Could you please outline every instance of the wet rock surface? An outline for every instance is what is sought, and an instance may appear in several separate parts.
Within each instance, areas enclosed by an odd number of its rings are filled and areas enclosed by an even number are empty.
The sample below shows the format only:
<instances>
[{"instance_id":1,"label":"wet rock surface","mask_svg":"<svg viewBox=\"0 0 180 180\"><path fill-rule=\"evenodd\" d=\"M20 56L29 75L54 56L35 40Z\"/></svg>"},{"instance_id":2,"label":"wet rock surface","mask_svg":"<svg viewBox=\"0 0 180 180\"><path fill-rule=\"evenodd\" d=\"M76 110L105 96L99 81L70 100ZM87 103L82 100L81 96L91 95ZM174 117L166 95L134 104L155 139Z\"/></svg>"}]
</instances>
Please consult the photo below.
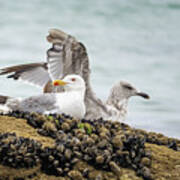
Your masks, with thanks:
<instances>
[{"instance_id":1,"label":"wet rock surface","mask_svg":"<svg viewBox=\"0 0 180 180\"><path fill-rule=\"evenodd\" d=\"M118 122L105 121L101 119L91 121L83 119L80 121L69 116L65 115L57 115L53 114L48 116L43 116L36 113L24 113L15 111L7 116L1 116L1 118L6 117L12 117L21 118L34 128L36 129L40 136L54 139L54 143L53 146L44 146L39 142L30 138L32 137L27 138L16 136L16 134L4 133L0 133L0 164L15 168L31 168L40 165L40 172L48 176L61 177L72 179L128 179L129 175L125 176L124 169L125 168L136 173L132 175L136 180L135 176L141 179L149 180L154 179L154 172L152 169L153 159L151 150L146 148L145 143L150 142L159 145L164 145L170 149L178 151L180 146L179 140L173 139L154 133L148 133L144 131L130 128L128 125ZM76 168L79 163L84 163L87 165L77 168ZM98 173L93 174L95 169ZM5 153L5 149L10 149Z\"/></svg>"}]
</instances>

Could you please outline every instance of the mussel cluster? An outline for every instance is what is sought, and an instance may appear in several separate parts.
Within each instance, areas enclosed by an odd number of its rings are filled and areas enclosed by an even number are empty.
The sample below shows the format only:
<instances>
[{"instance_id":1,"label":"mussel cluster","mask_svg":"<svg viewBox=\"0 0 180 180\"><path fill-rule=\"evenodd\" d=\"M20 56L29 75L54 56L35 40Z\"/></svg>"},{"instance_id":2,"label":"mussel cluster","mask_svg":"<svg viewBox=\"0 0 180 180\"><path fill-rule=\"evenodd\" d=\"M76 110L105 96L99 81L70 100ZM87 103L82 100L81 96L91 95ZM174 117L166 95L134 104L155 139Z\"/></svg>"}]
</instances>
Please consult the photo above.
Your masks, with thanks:
<instances>
[{"instance_id":1,"label":"mussel cluster","mask_svg":"<svg viewBox=\"0 0 180 180\"><path fill-rule=\"evenodd\" d=\"M160 133L150 132L147 133L147 132L143 130L135 129L135 131L139 134L143 135L144 136L147 143L149 143L154 144L167 146L167 147L172 149L176 151L180 151L180 140L173 138L169 138Z\"/></svg>"},{"instance_id":2,"label":"mussel cluster","mask_svg":"<svg viewBox=\"0 0 180 180\"><path fill-rule=\"evenodd\" d=\"M135 135L131 135L123 137L123 143L119 142L118 137L111 137L108 139L104 139L104 136L97 135L93 133L90 136L85 133L80 131L74 133L78 136L74 136L69 133L67 134L60 130L59 134L57 138L55 148L45 148L43 153L41 153L41 158L43 162L42 167L43 171L48 174L59 175L67 175L69 171L73 170L73 165L80 160L86 161L89 164L98 169L110 171L114 171L116 174L120 175L120 168L118 167L123 167L132 168L137 171L137 174L147 179L151 179L151 174L149 168L151 164L150 155L145 153L144 146L144 141ZM84 173L84 177L88 177L88 173ZM146 160L146 164L142 162Z\"/></svg>"},{"instance_id":3,"label":"mussel cluster","mask_svg":"<svg viewBox=\"0 0 180 180\"><path fill-rule=\"evenodd\" d=\"M94 120L92 121L83 119L80 121L73 118L64 114L60 115L53 114L48 116L44 116L36 113L26 113L17 111L12 113L8 116L13 116L17 118L22 118L27 119L27 122L34 127L37 128L39 133L46 136L49 136L56 139L56 145L52 148L47 147L37 151L39 154L35 155L36 159L40 159L42 170L46 173L51 175L62 176L66 176L70 172L72 172L74 164L80 161L84 161L91 165L97 169L103 170L112 171L116 174L120 175L120 167L124 167L134 169L137 173L139 175L143 177L147 180L152 179L150 170L151 162L151 157L150 153L145 151L145 147L144 144L146 140L144 136L138 133L125 124L117 122L105 121L102 119ZM82 175L87 178L88 174L88 171Z\"/></svg>"},{"instance_id":4,"label":"mussel cluster","mask_svg":"<svg viewBox=\"0 0 180 180\"><path fill-rule=\"evenodd\" d=\"M77 124L79 121L74 119L68 115L62 114L63 115L52 114L49 116L45 116L35 113L23 112L17 111L13 111L8 114L8 116L12 116L14 117L27 119L27 122L32 126L36 128L38 128L38 132L43 135L48 136L50 136L54 138L56 137L56 133L58 129L61 129L61 125L63 122L67 122L67 120L70 120L71 122L67 124L68 123L64 123L62 129L68 131L66 130L71 130L72 128L76 128ZM146 131L138 129L133 129L127 125L123 123L118 123L121 125L121 129L122 131L124 127L126 132L127 131L132 131L136 134L138 134L142 136L144 136L145 142L146 142L159 145L163 145L176 151L180 151L180 140L178 140L174 138L169 138L165 136L162 134L151 132L147 133ZM82 121L94 125L96 122L101 124L105 124L106 121L105 121L101 118L102 119L94 120L87 120L83 119ZM111 122L110 123L106 123L109 127L110 128L113 123L110 121L107 122ZM54 126L50 123L48 123L49 121L54 122ZM73 125L74 127L69 127Z\"/></svg>"},{"instance_id":5,"label":"mussel cluster","mask_svg":"<svg viewBox=\"0 0 180 180\"><path fill-rule=\"evenodd\" d=\"M17 168L29 168L37 165L40 161L39 154L41 151L41 144L33 140L31 140L27 138L21 137L17 137L15 133L7 133L3 134L0 134L0 160L1 164L12 167Z\"/></svg>"},{"instance_id":6,"label":"mussel cluster","mask_svg":"<svg viewBox=\"0 0 180 180\"><path fill-rule=\"evenodd\" d=\"M74 138L62 132L61 131L61 135L59 135L59 139L61 136L61 139L57 140L56 139L56 144L54 148L52 148L46 147L40 155L43 163L42 164L42 169L45 173L58 176L58 175L65 176L73 167L73 166L78 160L79 159L75 158L75 153L73 149L74 146L76 142L76 138Z\"/></svg>"}]
</instances>

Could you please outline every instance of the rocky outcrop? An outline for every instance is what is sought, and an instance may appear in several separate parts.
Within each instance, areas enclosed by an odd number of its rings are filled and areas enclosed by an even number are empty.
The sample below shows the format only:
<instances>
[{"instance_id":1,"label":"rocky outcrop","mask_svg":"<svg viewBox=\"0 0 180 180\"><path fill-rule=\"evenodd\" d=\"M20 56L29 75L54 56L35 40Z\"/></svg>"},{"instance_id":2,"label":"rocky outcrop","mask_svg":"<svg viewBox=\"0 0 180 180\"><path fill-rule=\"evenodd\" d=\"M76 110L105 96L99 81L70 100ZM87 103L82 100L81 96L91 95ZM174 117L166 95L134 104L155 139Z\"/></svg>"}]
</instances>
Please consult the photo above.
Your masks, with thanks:
<instances>
[{"instance_id":1,"label":"rocky outcrop","mask_svg":"<svg viewBox=\"0 0 180 180\"><path fill-rule=\"evenodd\" d=\"M179 180L180 174L180 140L166 137L161 134L153 133L149 133L143 130L134 129L123 123L117 122L105 121L101 119L91 121L84 119L80 121L65 115L56 115L44 116L34 113L14 112L5 116L0 116L0 180L27 180L31 179L36 180L42 179L53 180L69 179L80 180L90 179L95 180L153 180Z\"/></svg>"}]
</instances>

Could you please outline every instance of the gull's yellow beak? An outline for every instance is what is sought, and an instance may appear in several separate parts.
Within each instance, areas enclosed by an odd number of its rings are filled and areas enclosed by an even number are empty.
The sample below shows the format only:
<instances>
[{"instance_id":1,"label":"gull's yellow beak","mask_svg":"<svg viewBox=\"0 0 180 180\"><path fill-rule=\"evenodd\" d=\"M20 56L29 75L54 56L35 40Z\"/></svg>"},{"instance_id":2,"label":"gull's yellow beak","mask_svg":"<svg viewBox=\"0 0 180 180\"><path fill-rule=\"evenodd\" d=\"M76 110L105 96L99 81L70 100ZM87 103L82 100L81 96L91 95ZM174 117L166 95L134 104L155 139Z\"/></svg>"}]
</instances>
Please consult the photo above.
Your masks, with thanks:
<instances>
[{"instance_id":1,"label":"gull's yellow beak","mask_svg":"<svg viewBox=\"0 0 180 180\"><path fill-rule=\"evenodd\" d=\"M54 80L53 82L53 86L63 86L69 83L66 82L61 80Z\"/></svg>"}]
</instances>

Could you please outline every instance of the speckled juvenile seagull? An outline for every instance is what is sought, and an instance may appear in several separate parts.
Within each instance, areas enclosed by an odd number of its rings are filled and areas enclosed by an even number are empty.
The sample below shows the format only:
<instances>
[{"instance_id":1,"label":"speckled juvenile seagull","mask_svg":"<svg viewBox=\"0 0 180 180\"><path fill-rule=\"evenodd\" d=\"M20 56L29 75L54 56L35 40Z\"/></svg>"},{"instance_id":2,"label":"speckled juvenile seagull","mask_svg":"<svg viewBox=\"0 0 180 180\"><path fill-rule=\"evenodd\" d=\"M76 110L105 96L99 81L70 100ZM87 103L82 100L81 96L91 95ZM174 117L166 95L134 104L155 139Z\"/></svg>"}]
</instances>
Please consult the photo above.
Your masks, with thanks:
<instances>
[{"instance_id":1,"label":"speckled juvenile seagull","mask_svg":"<svg viewBox=\"0 0 180 180\"><path fill-rule=\"evenodd\" d=\"M54 80L53 84L55 85L53 86L64 86L64 92L58 93L45 93L40 95L28 97L23 99L4 96L0 96L0 103L2 108L4 106L3 110L6 110L5 114L6 113L10 111L15 111L17 110L27 112L36 112L44 114L50 114L55 113L59 114L64 113L80 119L84 118L85 112L84 96L85 90L85 83L83 79L78 75L68 75L62 80Z\"/></svg>"},{"instance_id":2,"label":"speckled juvenile seagull","mask_svg":"<svg viewBox=\"0 0 180 180\"><path fill-rule=\"evenodd\" d=\"M52 44L52 48L47 51L47 62L33 63L14 66L1 69L0 75L6 74L10 74L7 78L12 78L16 80L22 80L39 86L43 88L44 93L54 92L54 87L52 86L51 79L52 74L56 78L62 78L68 74L77 74L83 77L86 85L85 100L86 109L86 113L85 117L88 119L93 119L103 117L107 119L121 120L125 119L127 111L127 107L128 99L132 96L140 96L147 99L150 97L145 93L140 92L134 88L130 83L121 81L115 84L112 88L109 96L106 102L102 102L95 94L91 87L90 80L90 74L89 61L86 49L84 45L73 37L59 30L55 29L51 29L48 34L47 39ZM57 91L63 91L61 88Z\"/></svg>"}]
</instances>

